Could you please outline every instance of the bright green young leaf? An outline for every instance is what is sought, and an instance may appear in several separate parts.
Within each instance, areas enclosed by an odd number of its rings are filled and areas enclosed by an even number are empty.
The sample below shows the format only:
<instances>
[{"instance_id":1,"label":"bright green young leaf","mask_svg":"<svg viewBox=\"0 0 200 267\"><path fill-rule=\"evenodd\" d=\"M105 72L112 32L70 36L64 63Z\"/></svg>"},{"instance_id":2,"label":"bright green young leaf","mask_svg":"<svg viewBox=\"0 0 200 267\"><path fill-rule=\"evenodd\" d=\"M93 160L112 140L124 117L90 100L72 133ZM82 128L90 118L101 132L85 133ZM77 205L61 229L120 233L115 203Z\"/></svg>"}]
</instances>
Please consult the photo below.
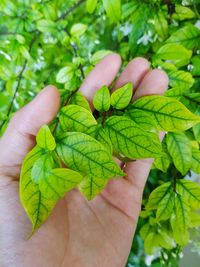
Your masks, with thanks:
<instances>
[{"instance_id":1,"label":"bright green young leaf","mask_svg":"<svg viewBox=\"0 0 200 267\"><path fill-rule=\"evenodd\" d=\"M74 75L75 69L74 71L74 66L71 64L67 64L69 65L60 69L56 76L56 82L60 83L64 83L69 82L71 81Z\"/></svg>"},{"instance_id":2,"label":"bright green young leaf","mask_svg":"<svg viewBox=\"0 0 200 267\"><path fill-rule=\"evenodd\" d=\"M189 8L181 5L175 5L175 14L174 12L173 17L175 20L179 20L181 21L187 19L191 19L195 17L195 13Z\"/></svg>"},{"instance_id":3,"label":"bright green young leaf","mask_svg":"<svg viewBox=\"0 0 200 267\"><path fill-rule=\"evenodd\" d=\"M159 231L159 233L157 237L158 242L161 247L164 248L168 249L168 250L173 248L174 246L174 241L172 237L168 235L168 233L162 230L163 231Z\"/></svg>"},{"instance_id":4,"label":"bright green young leaf","mask_svg":"<svg viewBox=\"0 0 200 267\"><path fill-rule=\"evenodd\" d=\"M77 93L73 94L70 100L70 104L72 104L80 106L86 109L91 112L90 106L87 100L84 95L80 92L75 92Z\"/></svg>"},{"instance_id":5,"label":"bright green young leaf","mask_svg":"<svg viewBox=\"0 0 200 267\"><path fill-rule=\"evenodd\" d=\"M188 228L190 224L190 209L186 200L184 197L178 194L176 194L175 197L175 214L172 214L172 215L170 220L173 232L173 235L175 240L178 244L183 245L183 246L187 244L189 240L189 235Z\"/></svg>"},{"instance_id":6,"label":"bright green young leaf","mask_svg":"<svg viewBox=\"0 0 200 267\"><path fill-rule=\"evenodd\" d=\"M74 24L71 29L70 32L72 36L78 37L84 34L84 33L87 29L87 25L80 23L76 23L78 24Z\"/></svg>"},{"instance_id":7,"label":"bright green young leaf","mask_svg":"<svg viewBox=\"0 0 200 267\"><path fill-rule=\"evenodd\" d=\"M158 206L156 214L156 219L158 222L164 220L166 220L170 218L174 208L174 192L171 190L162 198L158 205Z\"/></svg>"},{"instance_id":8,"label":"bright green young leaf","mask_svg":"<svg viewBox=\"0 0 200 267\"><path fill-rule=\"evenodd\" d=\"M111 156L109 152L105 148L105 147L93 138L83 133L75 132L64 133L57 146L57 150L60 157L65 163L68 167L81 173L85 176L89 176L90 175L96 177L100 177L106 179L116 176L124 176L124 174L114 161Z\"/></svg>"},{"instance_id":9,"label":"bright green young leaf","mask_svg":"<svg viewBox=\"0 0 200 267\"><path fill-rule=\"evenodd\" d=\"M98 141L103 145L104 145L108 152L109 150L112 155L113 149L112 143L109 137L104 129L101 125L95 125L91 126L87 131L86 134L87 134L94 138Z\"/></svg>"},{"instance_id":10,"label":"bright green young leaf","mask_svg":"<svg viewBox=\"0 0 200 267\"><path fill-rule=\"evenodd\" d=\"M83 132L87 131L88 128L93 125L96 125L97 123L91 112L90 112L86 109L80 106L74 105L70 105L66 106L61 109L59 118L61 127L65 131L76 131Z\"/></svg>"},{"instance_id":11,"label":"bright green young leaf","mask_svg":"<svg viewBox=\"0 0 200 267\"><path fill-rule=\"evenodd\" d=\"M154 143L155 139L155 134L148 132L146 132L137 126L134 122L127 118L122 116L113 116L106 120L105 125L105 129L111 140L113 147L115 153L123 157L127 157L132 159L143 158L149 158L156 157L160 156L161 146L159 142Z\"/></svg>"},{"instance_id":12,"label":"bright green young leaf","mask_svg":"<svg viewBox=\"0 0 200 267\"><path fill-rule=\"evenodd\" d=\"M134 102L130 105L127 113L132 112L132 108L140 111L142 117L147 112L151 119L155 121L159 130L170 131L178 131L185 130L191 127L200 122L200 118L189 111L183 104L178 101L174 99L163 96L154 95L150 96L145 96L140 98Z\"/></svg>"},{"instance_id":13,"label":"bright green young leaf","mask_svg":"<svg viewBox=\"0 0 200 267\"><path fill-rule=\"evenodd\" d=\"M182 180L177 180L176 189L176 190L180 195L184 197L188 204L195 209L199 209L200 207L200 185L197 183L192 181L186 180L180 179Z\"/></svg>"},{"instance_id":14,"label":"bright green young leaf","mask_svg":"<svg viewBox=\"0 0 200 267\"><path fill-rule=\"evenodd\" d=\"M191 170L198 174L200 174L200 150L198 149L192 148L192 155L191 166Z\"/></svg>"},{"instance_id":15,"label":"bright green young leaf","mask_svg":"<svg viewBox=\"0 0 200 267\"><path fill-rule=\"evenodd\" d=\"M169 43L174 44L174 43L183 45L185 48L190 49L197 49L199 45L200 41L200 29L192 25L188 25L184 27L179 29L171 35L167 41L165 42Z\"/></svg>"},{"instance_id":16,"label":"bright green young leaf","mask_svg":"<svg viewBox=\"0 0 200 267\"><path fill-rule=\"evenodd\" d=\"M172 184L169 182L167 182L158 187L150 194L147 205L146 204L146 209L148 210L152 210L157 209L160 203L164 197L170 193L171 190L172 192Z\"/></svg>"},{"instance_id":17,"label":"bright green young leaf","mask_svg":"<svg viewBox=\"0 0 200 267\"><path fill-rule=\"evenodd\" d=\"M132 83L128 83L126 84L120 88L114 91L111 96L111 105L116 109L124 109L130 102L132 97L133 91L133 87Z\"/></svg>"},{"instance_id":18,"label":"bright green young leaf","mask_svg":"<svg viewBox=\"0 0 200 267\"><path fill-rule=\"evenodd\" d=\"M200 57L199 55L195 55L197 56L192 57L191 61L192 65L192 72L191 70L192 75L196 75L196 76L200 75Z\"/></svg>"},{"instance_id":19,"label":"bright green young leaf","mask_svg":"<svg viewBox=\"0 0 200 267\"><path fill-rule=\"evenodd\" d=\"M166 137L167 147L168 150L173 160L173 162L177 169L184 175L185 175L190 168L191 165L192 155L191 145L189 140L185 134L181 132L177 132L175 133L168 133Z\"/></svg>"},{"instance_id":20,"label":"bright green young leaf","mask_svg":"<svg viewBox=\"0 0 200 267\"><path fill-rule=\"evenodd\" d=\"M44 33L49 32L51 32L55 30L56 29L56 25L54 21L50 20L43 19L38 21L37 22L37 29L42 32Z\"/></svg>"},{"instance_id":21,"label":"bright green young leaf","mask_svg":"<svg viewBox=\"0 0 200 267\"><path fill-rule=\"evenodd\" d=\"M179 44L166 44L160 48L155 55L154 58L157 59L165 60L173 62L175 65L180 67L188 64L190 60L192 53L192 51L186 49L186 48Z\"/></svg>"},{"instance_id":22,"label":"bright green young leaf","mask_svg":"<svg viewBox=\"0 0 200 267\"><path fill-rule=\"evenodd\" d=\"M24 161L22 167L20 178L20 199L23 206L26 212L32 223L33 227L33 231L37 230L46 219L47 219L51 212L55 204L53 200L47 199L40 192L38 184L34 183L31 178L31 173L32 167L35 161L39 159L42 156L43 152L40 148L36 146L31 152L29 152Z\"/></svg>"},{"instance_id":23,"label":"bright green young leaf","mask_svg":"<svg viewBox=\"0 0 200 267\"><path fill-rule=\"evenodd\" d=\"M198 212L191 212L191 216L190 214L191 218L191 221L189 227L199 227L200 225L200 213Z\"/></svg>"},{"instance_id":24,"label":"bright green young leaf","mask_svg":"<svg viewBox=\"0 0 200 267\"><path fill-rule=\"evenodd\" d=\"M110 94L109 90L107 86L103 86L103 87L96 91L96 92L93 99L93 104L96 110L101 111L99 112L104 112L109 110L110 106Z\"/></svg>"},{"instance_id":25,"label":"bright green young leaf","mask_svg":"<svg viewBox=\"0 0 200 267\"><path fill-rule=\"evenodd\" d=\"M89 177L85 177L79 185L79 189L82 194L88 199L86 200L91 200L99 193L104 189L108 181L102 178L97 178L93 176L87 176Z\"/></svg>"},{"instance_id":26,"label":"bright green young leaf","mask_svg":"<svg viewBox=\"0 0 200 267\"><path fill-rule=\"evenodd\" d=\"M81 182L83 178L80 173L77 172L69 169L63 168L55 168L50 171L47 176L44 177L39 183L39 188L42 194L43 195L48 199L52 200L56 202L57 201L61 198L69 191L74 188Z\"/></svg>"},{"instance_id":27,"label":"bright green young leaf","mask_svg":"<svg viewBox=\"0 0 200 267\"><path fill-rule=\"evenodd\" d=\"M103 4L107 14L111 21L112 22L118 22L120 20L121 16L121 0L103 0Z\"/></svg>"},{"instance_id":28,"label":"bright green young leaf","mask_svg":"<svg viewBox=\"0 0 200 267\"><path fill-rule=\"evenodd\" d=\"M182 71L174 71L168 72L169 79L169 83L171 87L180 87L181 89L186 91L187 89L191 88L194 83L194 80L192 76L189 72L187 72L180 70Z\"/></svg>"},{"instance_id":29,"label":"bright green young leaf","mask_svg":"<svg viewBox=\"0 0 200 267\"><path fill-rule=\"evenodd\" d=\"M86 3L86 8L88 13L92 14L94 11L97 5L97 1L99 0L87 0Z\"/></svg>"},{"instance_id":30,"label":"bright green young leaf","mask_svg":"<svg viewBox=\"0 0 200 267\"><path fill-rule=\"evenodd\" d=\"M50 151L55 149L56 145L55 139L54 138L48 126L49 125L43 125L40 129L38 133L37 132L36 141L39 147L43 148L47 150L51 150Z\"/></svg>"},{"instance_id":31,"label":"bright green young leaf","mask_svg":"<svg viewBox=\"0 0 200 267\"><path fill-rule=\"evenodd\" d=\"M54 165L54 161L52 156L48 154L44 154L38 160L37 159L33 165L31 173L31 178L34 182L38 184L43 179L47 176L50 170L53 169Z\"/></svg>"}]
</instances>

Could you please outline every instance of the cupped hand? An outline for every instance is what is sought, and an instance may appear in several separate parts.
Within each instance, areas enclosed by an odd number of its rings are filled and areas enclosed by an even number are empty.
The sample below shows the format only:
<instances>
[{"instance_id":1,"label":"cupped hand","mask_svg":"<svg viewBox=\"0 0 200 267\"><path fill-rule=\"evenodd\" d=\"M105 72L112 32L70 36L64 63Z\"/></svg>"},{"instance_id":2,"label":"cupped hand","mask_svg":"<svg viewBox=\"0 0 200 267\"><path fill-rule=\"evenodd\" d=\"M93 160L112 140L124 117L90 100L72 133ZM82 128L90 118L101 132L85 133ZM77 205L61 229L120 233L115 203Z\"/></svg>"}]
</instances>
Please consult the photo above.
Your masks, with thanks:
<instances>
[{"instance_id":1,"label":"cupped hand","mask_svg":"<svg viewBox=\"0 0 200 267\"><path fill-rule=\"evenodd\" d=\"M59 202L51 215L41 228L35 233L31 239L27 240L27 236L31 231L31 224L24 211L19 201L19 182L20 168L24 157L35 144L35 136L42 125L48 123L55 117L60 105L59 93L55 87L48 86L31 102L14 115L0 141L0 267L114 267L124 267L129 253L141 206L142 193L152 163L152 159L140 160L129 163L125 166L126 177L110 181L102 193L89 202L76 190L72 190ZM134 86L134 95L133 100L141 96L151 94L161 94L167 89L168 79L165 73L158 69L150 70L150 65L148 61L142 58L135 58L126 67L116 81L113 90L128 82L132 82ZM96 90L104 85L111 86L121 66L121 60L118 54L110 54L103 59L86 78L80 89L90 102Z\"/></svg>"}]
</instances>

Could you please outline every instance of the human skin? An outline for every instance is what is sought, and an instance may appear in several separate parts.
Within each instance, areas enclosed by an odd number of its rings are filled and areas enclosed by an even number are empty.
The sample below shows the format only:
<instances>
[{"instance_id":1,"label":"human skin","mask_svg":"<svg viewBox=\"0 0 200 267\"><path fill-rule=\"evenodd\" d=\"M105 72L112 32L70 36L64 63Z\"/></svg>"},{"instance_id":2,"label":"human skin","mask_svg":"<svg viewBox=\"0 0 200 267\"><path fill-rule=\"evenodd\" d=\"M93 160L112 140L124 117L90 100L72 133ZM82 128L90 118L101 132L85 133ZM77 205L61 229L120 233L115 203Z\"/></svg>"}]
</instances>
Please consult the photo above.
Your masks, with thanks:
<instances>
[{"instance_id":1,"label":"human skin","mask_svg":"<svg viewBox=\"0 0 200 267\"><path fill-rule=\"evenodd\" d=\"M31 102L14 115L0 141L0 267L7 267L124 267L127 260L141 207L141 202L144 186L151 167L152 159L139 160L128 163L125 167L126 177L110 181L102 193L89 202L76 190L69 192L63 199L59 201L49 218L31 238L27 240L27 236L31 231L31 224L24 211L19 201L19 179L21 164L26 154L35 144L35 136L42 125L48 123L55 117L60 105L60 98L57 89L53 86L48 86ZM142 95L155 94L161 94L167 89L168 83L167 75L161 70L151 70L149 62L143 58L134 58L125 68L115 83L113 90L130 81L134 84L134 94L133 101ZM116 54L110 54L103 59L86 78L80 89L91 103L95 91L103 85L111 85L121 66L120 56Z\"/></svg>"}]
</instances>

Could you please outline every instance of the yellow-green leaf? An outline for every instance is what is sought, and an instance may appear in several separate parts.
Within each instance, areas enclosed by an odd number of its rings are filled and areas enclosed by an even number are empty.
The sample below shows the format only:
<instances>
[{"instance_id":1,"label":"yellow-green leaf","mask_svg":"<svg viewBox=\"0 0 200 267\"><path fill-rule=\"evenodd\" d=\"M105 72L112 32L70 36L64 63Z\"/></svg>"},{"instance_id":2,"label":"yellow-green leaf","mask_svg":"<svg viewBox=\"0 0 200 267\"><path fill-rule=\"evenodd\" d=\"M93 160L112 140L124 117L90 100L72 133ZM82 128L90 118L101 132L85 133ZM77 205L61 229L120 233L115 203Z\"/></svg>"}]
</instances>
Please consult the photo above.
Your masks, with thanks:
<instances>
[{"instance_id":1,"label":"yellow-green leaf","mask_svg":"<svg viewBox=\"0 0 200 267\"><path fill-rule=\"evenodd\" d=\"M83 132L87 131L87 129L93 125L96 125L97 123L91 112L90 112L86 109L80 106L75 105L71 104L61 109L59 118L61 127L65 131L76 131Z\"/></svg>"},{"instance_id":2,"label":"yellow-green leaf","mask_svg":"<svg viewBox=\"0 0 200 267\"><path fill-rule=\"evenodd\" d=\"M192 155L191 145L189 140L187 136L183 133L181 132L177 132L175 133L168 133L166 137L167 146L169 153L171 156L173 160L173 162L177 169L184 175L185 175L190 168L191 165Z\"/></svg>"},{"instance_id":3,"label":"yellow-green leaf","mask_svg":"<svg viewBox=\"0 0 200 267\"><path fill-rule=\"evenodd\" d=\"M95 125L91 126L87 131L86 134L87 134L94 138L102 144L104 145L108 152L109 150L112 155L113 149L112 143L109 137L106 133L106 132L102 126L100 125Z\"/></svg>"},{"instance_id":4,"label":"yellow-green leaf","mask_svg":"<svg viewBox=\"0 0 200 267\"><path fill-rule=\"evenodd\" d=\"M61 198L68 192L79 184L83 178L81 174L75 171L65 168L55 168L50 171L47 176L44 176L39 183L39 188L41 192L41 194L45 196L45 198L52 200L56 202Z\"/></svg>"},{"instance_id":5,"label":"yellow-green leaf","mask_svg":"<svg viewBox=\"0 0 200 267\"><path fill-rule=\"evenodd\" d=\"M172 214L170 221L171 223L174 238L177 243L183 246L187 244L189 240L189 235L188 228L190 224L191 221L190 216L190 209L187 202L186 203L186 199L182 198L184 197L176 193L175 198L175 214Z\"/></svg>"},{"instance_id":6,"label":"yellow-green leaf","mask_svg":"<svg viewBox=\"0 0 200 267\"><path fill-rule=\"evenodd\" d=\"M192 181L186 180L180 179L182 180L177 180L176 186L176 190L180 195L184 197L188 204L195 209L199 209L200 207L200 185L197 183Z\"/></svg>"},{"instance_id":7,"label":"yellow-green leaf","mask_svg":"<svg viewBox=\"0 0 200 267\"><path fill-rule=\"evenodd\" d=\"M70 32L72 36L78 37L82 35L87 29L87 25L80 23L76 23L78 24L74 24L71 28Z\"/></svg>"},{"instance_id":8,"label":"yellow-green leaf","mask_svg":"<svg viewBox=\"0 0 200 267\"><path fill-rule=\"evenodd\" d=\"M51 150L50 151L55 149L56 145L55 139L54 138L48 126L47 125L43 125L40 129L38 133L37 134L36 139L38 146L47 150Z\"/></svg>"},{"instance_id":9,"label":"yellow-green leaf","mask_svg":"<svg viewBox=\"0 0 200 267\"><path fill-rule=\"evenodd\" d=\"M160 203L164 197L170 193L170 190L172 190L172 184L169 182L167 182L158 187L153 191L151 193L149 197L148 202L146 206L147 211L148 210L152 210L157 209Z\"/></svg>"},{"instance_id":10,"label":"yellow-green leaf","mask_svg":"<svg viewBox=\"0 0 200 267\"><path fill-rule=\"evenodd\" d=\"M39 185L33 182L31 178L31 173L32 167L34 162L42 156L43 152L44 151L40 148L36 146L32 151L27 154L23 163L20 178L20 199L23 206L26 212L32 223L33 227L33 231L37 230L43 222L47 219L51 212L55 204L53 200L47 199L42 195L39 189Z\"/></svg>"},{"instance_id":11,"label":"yellow-green leaf","mask_svg":"<svg viewBox=\"0 0 200 267\"><path fill-rule=\"evenodd\" d=\"M116 109L124 109L130 102L132 97L133 91L133 87L132 83L128 83L126 84L120 88L114 91L111 96L111 105Z\"/></svg>"},{"instance_id":12,"label":"yellow-green leaf","mask_svg":"<svg viewBox=\"0 0 200 267\"><path fill-rule=\"evenodd\" d=\"M86 109L91 112L90 106L89 103L85 97L81 92L75 92L77 93L73 94L70 100L70 104L72 104L80 106Z\"/></svg>"},{"instance_id":13,"label":"yellow-green leaf","mask_svg":"<svg viewBox=\"0 0 200 267\"><path fill-rule=\"evenodd\" d=\"M33 165L31 173L31 178L35 183L39 183L48 173L52 168L53 170L54 165L54 161L52 156L48 154L44 154L38 159L37 159Z\"/></svg>"},{"instance_id":14,"label":"yellow-green leaf","mask_svg":"<svg viewBox=\"0 0 200 267\"><path fill-rule=\"evenodd\" d=\"M130 105L127 113L132 112L133 109L140 111L141 115L148 113L151 119L155 121L158 130L171 131L180 131L185 130L191 127L200 122L200 118L189 111L183 104L176 100L168 97L155 95L150 96L145 96L140 98Z\"/></svg>"},{"instance_id":15,"label":"yellow-green leaf","mask_svg":"<svg viewBox=\"0 0 200 267\"><path fill-rule=\"evenodd\" d=\"M87 0L86 3L86 8L88 13L92 14L94 11L97 5L97 1L99 0Z\"/></svg>"},{"instance_id":16,"label":"yellow-green leaf","mask_svg":"<svg viewBox=\"0 0 200 267\"><path fill-rule=\"evenodd\" d=\"M58 153L60 157L68 167L81 173L85 176L90 175L96 177L100 177L106 179L116 176L123 176L124 174L114 161L109 153L102 144L97 141L93 138L83 133L75 132L70 132L64 134L59 140L57 148Z\"/></svg>"},{"instance_id":17,"label":"yellow-green leaf","mask_svg":"<svg viewBox=\"0 0 200 267\"><path fill-rule=\"evenodd\" d=\"M105 129L111 140L113 147L115 153L123 157L127 157L132 159L141 158L150 158L159 156L161 151L161 145L158 141L156 143L155 134L148 132L146 132L137 126L134 122L127 118L122 116L113 116L106 120L105 125Z\"/></svg>"},{"instance_id":18,"label":"yellow-green leaf","mask_svg":"<svg viewBox=\"0 0 200 267\"><path fill-rule=\"evenodd\" d=\"M191 170L198 174L200 174L200 150L198 149L192 148L192 155L191 166Z\"/></svg>"},{"instance_id":19,"label":"yellow-green leaf","mask_svg":"<svg viewBox=\"0 0 200 267\"><path fill-rule=\"evenodd\" d=\"M169 83L171 87L177 87L181 88L182 92L183 90L185 91L190 88L191 88L194 83L194 80L191 74L190 73L185 71L180 70L178 71L172 71L168 72L169 79Z\"/></svg>"},{"instance_id":20,"label":"yellow-green leaf","mask_svg":"<svg viewBox=\"0 0 200 267\"><path fill-rule=\"evenodd\" d=\"M171 190L162 198L158 205L157 211L156 214L156 221L160 221L169 219L170 218L174 208L174 192Z\"/></svg>"},{"instance_id":21,"label":"yellow-green leaf","mask_svg":"<svg viewBox=\"0 0 200 267\"><path fill-rule=\"evenodd\" d=\"M87 176L89 177L85 177L79 185L79 189L82 194L89 200L91 200L99 193L104 189L108 181L102 178L98 178L94 176Z\"/></svg>"},{"instance_id":22,"label":"yellow-green leaf","mask_svg":"<svg viewBox=\"0 0 200 267\"><path fill-rule=\"evenodd\" d=\"M103 4L107 14L111 21L112 22L118 22L120 20L121 16L121 0L103 0Z\"/></svg>"},{"instance_id":23,"label":"yellow-green leaf","mask_svg":"<svg viewBox=\"0 0 200 267\"><path fill-rule=\"evenodd\" d=\"M96 91L96 92L93 99L93 104L96 110L101 111L99 112L104 112L109 110L110 106L110 94L109 90L107 86L103 86L103 87Z\"/></svg>"}]
</instances>

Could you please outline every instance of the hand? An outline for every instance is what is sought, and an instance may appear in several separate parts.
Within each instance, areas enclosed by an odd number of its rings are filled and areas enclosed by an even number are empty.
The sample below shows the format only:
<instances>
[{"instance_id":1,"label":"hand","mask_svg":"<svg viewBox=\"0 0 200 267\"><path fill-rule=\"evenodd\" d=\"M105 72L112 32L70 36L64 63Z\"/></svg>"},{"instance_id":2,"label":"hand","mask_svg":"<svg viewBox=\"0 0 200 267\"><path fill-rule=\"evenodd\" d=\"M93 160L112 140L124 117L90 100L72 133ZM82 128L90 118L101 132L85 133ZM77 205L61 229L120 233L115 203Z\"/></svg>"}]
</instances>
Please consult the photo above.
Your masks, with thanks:
<instances>
[{"instance_id":1,"label":"hand","mask_svg":"<svg viewBox=\"0 0 200 267\"><path fill-rule=\"evenodd\" d=\"M46 222L34 235L31 239L27 240L27 234L31 232L31 224L18 199L20 169L23 159L29 150L34 146L36 133L43 124L48 123L53 119L59 109L60 101L58 92L54 86L48 86L30 103L15 114L0 141L0 267L7 267L101 267L124 267L129 253L141 206L142 192L153 160L138 160L126 165L125 169L127 177L110 181L104 191L89 203L77 190L70 191L57 205L52 214ZM114 89L128 82L133 82L135 90L134 99L146 94L162 94L168 85L168 78L162 70L150 70L149 62L142 58L136 58L129 63L115 83ZM102 60L86 78L80 89L91 102L96 90L103 85L111 85L121 65L120 57L115 54L110 54Z\"/></svg>"}]
</instances>

